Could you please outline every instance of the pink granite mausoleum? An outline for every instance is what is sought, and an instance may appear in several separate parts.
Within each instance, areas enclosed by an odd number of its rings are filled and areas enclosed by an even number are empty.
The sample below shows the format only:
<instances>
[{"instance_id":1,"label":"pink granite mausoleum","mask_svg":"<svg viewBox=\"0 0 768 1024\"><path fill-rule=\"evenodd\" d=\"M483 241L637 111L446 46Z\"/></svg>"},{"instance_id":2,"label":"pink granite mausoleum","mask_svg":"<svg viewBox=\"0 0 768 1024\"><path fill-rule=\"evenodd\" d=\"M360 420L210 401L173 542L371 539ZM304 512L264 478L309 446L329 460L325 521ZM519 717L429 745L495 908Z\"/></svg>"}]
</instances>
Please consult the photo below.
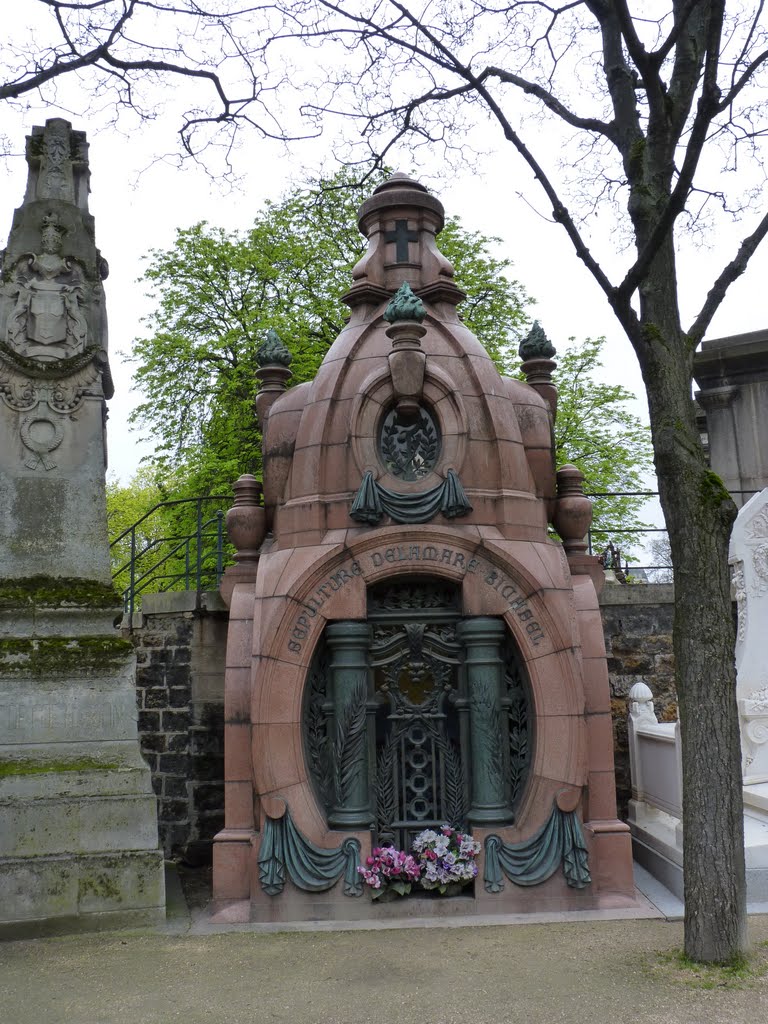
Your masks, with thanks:
<instances>
[{"instance_id":1,"label":"pink granite mausoleum","mask_svg":"<svg viewBox=\"0 0 768 1024\"><path fill-rule=\"evenodd\" d=\"M634 897L629 830L617 819L608 678L598 599L604 575L584 543L592 512L574 466L555 471L552 427L557 401L550 347L540 332L520 349L528 383L503 377L456 310L464 296L435 240L444 223L443 205L420 184L399 173L377 188L359 211L359 226L369 243L345 298L352 315L312 381L287 389L289 353L273 334L260 351L258 415L263 434L263 488L250 476L239 480L228 526L239 555L221 587L230 608L225 694L225 825L214 845L214 896L217 919L235 921L345 920L410 915L482 914L630 906ZM407 850L416 834L448 823L479 842L476 879L435 898L435 888L390 902L376 899L356 867L382 844ZM563 543L547 534L552 523Z\"/></svg>"}]
</instances>

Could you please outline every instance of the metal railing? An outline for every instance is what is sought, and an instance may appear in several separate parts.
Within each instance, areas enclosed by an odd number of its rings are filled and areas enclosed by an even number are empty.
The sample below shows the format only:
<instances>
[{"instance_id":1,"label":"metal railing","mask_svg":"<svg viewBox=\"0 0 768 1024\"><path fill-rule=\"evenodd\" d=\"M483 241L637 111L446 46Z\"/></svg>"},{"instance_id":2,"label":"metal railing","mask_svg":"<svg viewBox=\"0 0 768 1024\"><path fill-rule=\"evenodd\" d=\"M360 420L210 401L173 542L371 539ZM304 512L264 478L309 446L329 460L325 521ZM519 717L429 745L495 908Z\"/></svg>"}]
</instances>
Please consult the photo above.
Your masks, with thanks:
<instances>
[{"instance_id":1,"label":"metal railing","mask_svg":"<svg viewBox=\"0 0 768 1024\"><path fill-rule=\"evenodd\" d=\"M233 500L231 496L216 495L159 502L110 543L112 551L128 539L127 560L111 575L118 589L122 592L124 611L129 617L133 614L139 596L151 587L154 592L165 592L172 589L195 590L198 596L206 589L217 589L233 552L226 542L224 524L225 510ZM140 529L157 511L194 504L194 530L185 534L145 538L146 529ZM587 536L589 554L600 553L611 540L640 535L666 535L666 527L640 527L636 528L604 526L590 529ZM635 497L658 498L659 491L629 491L625 492L586 492L589 498ZM670 565L636 564L634 557L628 567L629 573L645 579L647 574L670 570ZM732 496L749 497L757 491L731 491ZM220 506L209 516L203 509L215 502Z\"/></svg>"},{"instance_id":2,"label":"metal railing","mask_svg":"<svg viewBox=\"0 0 768 1024\"><path fill-rule=\"evenodd\" d=\"M623 537L635 538L639 535L653 535L666 537L668 532L666 527L639 527L637 528L604 526L590 529L587 536L589 554L599 554L604 551L609 541ZM628 573L642 580L651 574L671 572L672 568L671 564L641 564L633 556L628 565ZM649 499L659 499L659 491L628 491L626 492L585 492L588 498L641 497ZM740 507L758 490L734 490L729 492Z\"/></svg>"},{"instance_id":3,"label":"metal railing","mask_svg":"<svg viewBox=\"0 0 768 1024\"><path fill-rule=\"evenodd\" d=\"M227 548L224 528L225 510L232 502L231 496L218 495L171 500L158 503L110 543L110 550L114 551L127 541L126 561L112 573L113 582L122 593L124 611L130 618L135 610L137 598L151 587L153 592L165 592L172 589L195 590L199 596L204 589L218 589L225 566L231 561ZM194 527L191 532L168 536L146 537L148 521L156 512L186 505L194 505ZM211 502L221 506L211 514L204 510L204 506L210 507Z\"/></svg>"}]
</instances>

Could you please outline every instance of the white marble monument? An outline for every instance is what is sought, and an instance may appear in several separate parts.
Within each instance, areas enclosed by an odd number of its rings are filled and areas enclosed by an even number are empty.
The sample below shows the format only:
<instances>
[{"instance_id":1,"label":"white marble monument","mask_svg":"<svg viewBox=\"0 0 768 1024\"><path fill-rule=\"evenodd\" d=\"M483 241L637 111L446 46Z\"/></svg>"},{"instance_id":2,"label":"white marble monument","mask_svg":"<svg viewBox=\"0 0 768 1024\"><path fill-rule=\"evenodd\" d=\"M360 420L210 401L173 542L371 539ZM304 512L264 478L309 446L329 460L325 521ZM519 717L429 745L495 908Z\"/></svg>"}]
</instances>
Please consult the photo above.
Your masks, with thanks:
<instances>
[{"instance_id":1,"label":"white marble monument","mask_svg":"<svg viewBox=\"0 0 768 1024\"><path fill-rule=\"evenodd\" d=\"M738 614L737 638L735 652L742 755L746 875L748 901L768 902L768 599L768 487L752 497L740 510L731 535L729 562L732 567L732 586ZM635 859L682 899L683 894L682 817L682 792L679 723L657 723L650 688L639 682L631 688L628 730L632 784L629 818Z\"/></svg>"},{"instance_id":2,"label":"white marble monument","mask_svg":"<svg viewBox=\"0 0 768 1024\"><path fill-rule=\"evenodd\" d=\"M733 572L733 585L738 611L738 622L736 646L737 692L741 734L745 811L768 824L768 524L768 487L753 496L741 509L732 531L729 559ZM768 872L768 855L764 866Z\"/></svg>"}]
</instances>

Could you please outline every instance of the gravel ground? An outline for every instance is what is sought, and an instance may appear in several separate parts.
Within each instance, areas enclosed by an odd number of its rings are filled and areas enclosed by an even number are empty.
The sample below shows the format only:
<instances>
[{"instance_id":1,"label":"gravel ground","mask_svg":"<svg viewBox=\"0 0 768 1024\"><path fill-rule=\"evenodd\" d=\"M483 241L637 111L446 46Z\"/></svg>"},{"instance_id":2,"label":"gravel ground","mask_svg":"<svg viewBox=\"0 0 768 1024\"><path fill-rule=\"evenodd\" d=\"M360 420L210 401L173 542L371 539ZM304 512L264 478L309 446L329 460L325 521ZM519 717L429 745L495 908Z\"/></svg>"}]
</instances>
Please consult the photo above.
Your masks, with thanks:
<instances>
[{"instance_id":1,"label":"gravel ground","mask_svg":"<svg viewBox=\"0 0 768 1024\"><path fill-rule=\"evenodd\" d=\"M200 936L129 932L12 942L0 946L0 1021L4 1024L251 1024L280 1021L297 1024L543 1024L566 1022L586 1024L744 1024L768 1019L768 916L750 918L750 934L758 966L745 978L732 980L718 973L701 976L662 956L682 944L682 925L657 919L451 929L280 934L228 933Z\"/></svg>"}]
</instances>

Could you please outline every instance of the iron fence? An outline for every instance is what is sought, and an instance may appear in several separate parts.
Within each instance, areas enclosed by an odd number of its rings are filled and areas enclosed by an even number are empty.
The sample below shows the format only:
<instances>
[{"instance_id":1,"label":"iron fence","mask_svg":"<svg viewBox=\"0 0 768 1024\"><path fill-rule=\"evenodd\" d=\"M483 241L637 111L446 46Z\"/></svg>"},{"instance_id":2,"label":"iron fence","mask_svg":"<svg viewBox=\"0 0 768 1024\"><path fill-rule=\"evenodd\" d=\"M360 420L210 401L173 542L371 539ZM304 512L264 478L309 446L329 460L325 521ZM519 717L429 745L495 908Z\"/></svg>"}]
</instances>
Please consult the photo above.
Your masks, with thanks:
<instances>
[{"instance_id":1,"label":"iron fence","mask_svg":"<svg viewBox=\"0 0 768 1024\"><path fill-rule=\"evenodd\" d=\"M606 526L589 529L587 537L589 554L603 554L607 551L622 546L611 544L615 540L624 537L633 540L639 535L642 539L643 556L647 555L646 538L667 537L668 533L664 526L630 528L625 526ZM661 582L661 575L668 575L670 579L672 570L671 561L660 564L638 562L634 554L621 568L638 581ZM659 491L626 491L624 492L585 492L589 498L640 497L659 500ZM756 490L735 490L729 492L740 507L757 492ZM660 506L657 514L661 515Z\"/></svg>"},{"instance_id":2,"label":"iron fence","mask_svg":"<svg viewBox=\"0 0 768 1024\"><path fill-rule=\"evenodd\" d=\"M232 502L231 496L218 495L171 500L158 503L111 542L110 551L120 557L121 544L126 550L124 563L112 573L113 582L122 594L124 611L130 618L135 610L138 596L150 589L154 592L165 592L175 589L196 591L199 596L206 589L218 589L225 566L231 562L232 551L226 542L224 526L225 510ZM167 514L170 509L180 509L184 506L194 506L194 528L190 531L152 537L152 516L165 528L167 524ZM210 506L214 503L220 505L211 512Z\"/></svg>"},{"instance_id":3,"label":"iron fence","mask_svg":"<svg viewBox=\"0 0 768 1024\"><path fill-rule=\"evenodd\" d=\"M195 591L198 596L206 589L218 589L225 567L232 562L234 551L227 542L224 528L225 510L232 502L231 496L215 495L171 500L158 503L111 542L111 552L119 554L121 544L126 549L124 562L113 573L112 578L122 595L124 611L129 617L134 613L139 596L150 589L154 592L164 592L174 589ZM643 538L644 555L646 537L667 535L666 527L632 527L607 525L589 529L587 538L589 554L620 550L620 538ZM155 515L184 506L194 506L194 527L190 532L155 537L147 536L153 532L147 525ZM633 556L622 568L636 579L652 581L661 574L671 572L671 564L638 563ZM589 498L636 497L658 499L659 491L587 492ZM744 500L757 491L731 491L733 497ZM212 503L220 506L210 511Z\"/></svg>"}]
</instances>

